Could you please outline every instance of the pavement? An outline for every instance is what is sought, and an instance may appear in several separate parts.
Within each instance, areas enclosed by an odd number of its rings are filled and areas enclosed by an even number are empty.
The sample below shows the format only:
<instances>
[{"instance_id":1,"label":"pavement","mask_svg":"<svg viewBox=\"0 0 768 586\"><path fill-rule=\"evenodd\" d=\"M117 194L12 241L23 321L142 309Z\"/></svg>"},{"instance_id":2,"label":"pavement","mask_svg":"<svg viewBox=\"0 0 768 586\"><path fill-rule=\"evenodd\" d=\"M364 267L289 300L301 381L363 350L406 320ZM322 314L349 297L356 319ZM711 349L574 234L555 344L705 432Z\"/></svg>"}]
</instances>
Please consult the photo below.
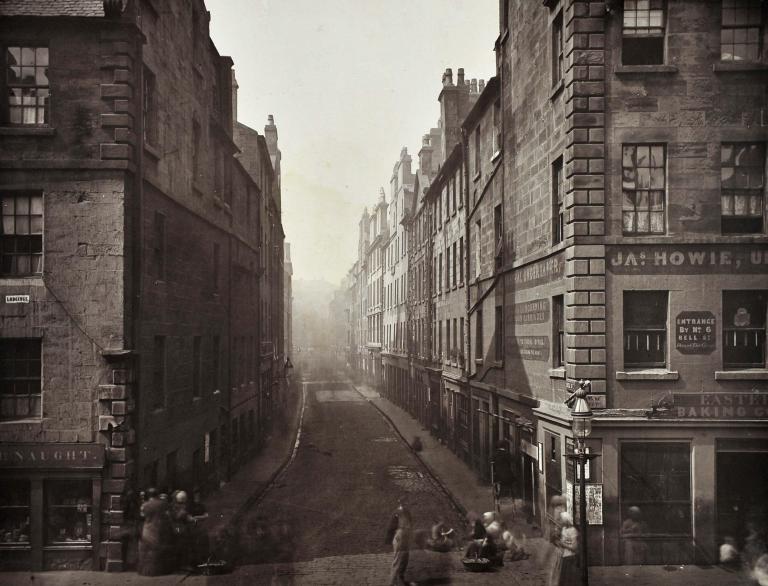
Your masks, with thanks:
<instances>
[{"instance_id":1,"label":"pavement","mask_svg":"<svg viewBox=\"0 0 768 586\"><path fill-rule=\"evenodd\" d=\"M325 557L288 564L267 564L243 566L233 574L215 577L176 575L153 577L144 577L132 572L120 573L59 571L51 572L10 572L0 574L0 584L11 586L21 585L64 586L160 585L181 583L195 585L228 584L323 585L327 584L380 585L391 560L391 554L374 553L336 557ZM206 525L212 543L241 520L247 510L257 503L292 460L297 439L296 431L303 413L300 393L290 397L293 415L284 426L278 426L261 452L240 468L229 482L205 500L209 515ZM499 572L487 574L474 574L464 571L460 563L461 553L444 554L422 551L413 552L407 578L421 584L486 584L501 583L522 586L547 585L552 547L535 528L513 520L508 510L501 513L518 540L530 554L529 559L507 563ZM435 478L461 515L492 510L493 502L490 488L480 483L468 467L406 412L382 397L375 389L365 385L356 385L357 391L381 412L391 426L409 445L415 436L419 436L423 447L415 455ZM590 568L590 585L595 586L611 586L625 584L636 586L721 586L740 586L754 584L747 576L715 567L685 566L606 566Z\"/></svg>"}]
</instances>

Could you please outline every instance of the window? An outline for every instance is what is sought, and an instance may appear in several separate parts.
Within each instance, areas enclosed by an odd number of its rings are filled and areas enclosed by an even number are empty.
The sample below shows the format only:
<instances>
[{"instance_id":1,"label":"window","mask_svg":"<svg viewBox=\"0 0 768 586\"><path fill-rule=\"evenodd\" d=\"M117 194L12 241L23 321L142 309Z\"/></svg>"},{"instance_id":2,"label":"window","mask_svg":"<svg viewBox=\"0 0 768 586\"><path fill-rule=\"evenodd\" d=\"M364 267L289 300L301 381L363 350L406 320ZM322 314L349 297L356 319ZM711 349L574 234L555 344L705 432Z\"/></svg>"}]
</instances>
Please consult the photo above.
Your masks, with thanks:
<instances>
[{"instance_id":1,"label":"window","mask_svg":"<svg viewBox=\"0 0 768 586\"><path fill-rule=\"evenodd\" d=\"M153 257L155 269L155 277L159 280L164 280L166 276L166 215L160 212L155 212L154 217L154 236Z\"/></svg>"},{"instance_id":2,"label":"window","mask_svg":"<svg viewBox=\"0 0 768 586\"><path fill-rule=\"evenodd\" d=\"M41 340L26 338L6 338L0 340L0 419L9 420L41 417Z\"/></svg>"},{"instance_id":3,"label":"window","mask_svg":"<svg viewBox=\"0 0 768 586\"><path fill-rule=\"evenodd\" d=\"M501 152L503 143L501 115L501 103L499 99L494 103L493 114L493 123L494 127L493 142L493 148L494 156L500 152Z\"/></svg>"},{"instance_id":4,"label":"window","mask_svg":"<svg viewBox=\"0 0 768 586\"><path fill-rule=\"evenodd\" d=\"M495 306L495 361L502 361L504 357L504 329L503 306Z\"/></svg>"},{"instance_id":5,"label":"window","mask_svg":"<svg viewBox=\"0 0 768 586\"><path fill-rule=\"evenodd\" d=\"M624 291L623 317L624 329L624 367L665 367L666 360L667 291Z\"/></svg>"},{"instance_id":6,"label":"window","mask_svg":"<svg viewBox=\"0 0 768 586\"><path fill-rule=\"evenodd\" d=\"M564 322L564 299L561 294L552 298L552 323L554 344L553 363L553 367L557 368L565 366Z\"/></svg>"},{"instance_id":7,"label":"window","mask_svg":"<svg viewBox=\"0 0 768 586\"><path fill-rule=\"evenodd\" d=\"M465 322L464 318L460 318L459 338L458 355L459 362L462 367L464 363L464 330Z\"/></svg>"},{"instance_id":8,"label":"window","mask_svg":"<svg viewBox=\"0 0 768 586\"><path fill-rule=\"evenodd\" d=\"M475 358L482 360L483 356L483 314L482 310L476 310L475 331Z\"/></svg>"},{"instance_id":9,"label":"window","mask_svg":"<svg viewBox=\"0 0 768 586\"><path fill-rule=\"evenodd\" d=\"M442 289L443 262L443 257L442 253L440 253L438 259L439 257L438 266L438 280L437 287L438 293L440 293Z\"/></svg>"},{"instance_id":10,"label":"window","mask_svg":"<svg viewBox=\"0 0 768 586\"><path fill-rule=\"evenodd\" d=\"M481 273L481 220L477 219L475 223L475 278L479 278Z\"/></svg>"},{"instance_id":11,"label":"window","mask_svg":"<svg viewBox=\"0 0 768 586\"><path fill-rule=\"evenodd\" d=\"M762 31L762 13L761 0L722 0L721 57L722 61L756 61L760 60Z\"/></svg>"},{"instance_id":12,"label":"window","mask_svg":"<svg viewBox=\"0 0 768 586\"><path fill-rule=\"evenodd\" d=\"M502 214L502 208L500 203L494 207L494 252L495 266L497 270L501 268L503 264L503 237Z\"/></svg>"},{"instance_id":13,"label":"window","mask_svg":"<svg viewBox=\"0 0 768 586\"><path fill-rule=\"evenodd\" d=\"M50 90L48 77L49 51L48 47L28 47L12 46L6 48L6 94L8 98L7 123L14 125L46 125L50 123Z\"/></svg>"},{"instance_id":14,"label":"window","mask_svg":"<svg viewBox=\"0 0 768 586\"><path fill-rule=\"evenodd\" d=\"M452 283L453 287L457 286L458 275L457 270L457 244L455 241L452 245Z\"/></svg>"},{"instance_id":15,"label":"window","mask_svg":"<svg viewBox=\"0 0 768 586\"><path fill-rule=\"evenodd\" d=\"M452 204L452 211L455 213L457 209L457 184L456 177L455 173L451 179Z\"/></svg>"},{"instance_id":16,"label":"window","mask_svg":"<svg viewBox=\"0 0 768 586\"><path fill-rule=\"evenodd\" d=\"M27 480L4 479L0 486L0 533L3 537L4 545L30 545L30 515L31 511L30 484Z\"/></svg>"},{"instance_id":17,"label":"window","mask_svg":"<svg viewBox=\"0 0 768 586\"><path fill-rule=\"evenodd\" d=\"M193 397L199 397L201 393L201 336L194 336L193 340L192 359L192 393Z\"/></svg>"},{"instance_id":18,"label":"window","mask_svg":"<svg viewBox=\"0 0 768 586\"><path fill-rule=\"evenodd\" d=\"M459 241L459 262L458 260L459 268L459 282L463 285L464 279L464 239L462 235Z\"/></svg>"},{"instance_id":19,"label":"window","mask_svg":"<svg viewBox=\"0 0 768 586\"><path fill-rule=\"evenodd\" d=\"M193 170L193 182L197 182L201 174L201 164L200 160L201 152L201 144L202 136L200 123L195 119L193 122L193 131L192 135L193 143L192 172Z\"/></svg>"},{"instance_id":20,"label":"window","mask_svg":"<svg viewBox=\"0 0 768 586\"><path fill-rule=\"evenodd\" d=\"M556 159L552 165L552 205L553 217L552 221L553 231L553 235L552 239L553 245L562 242L564 237L564 190L563 157L561 156Z\"/></svg>"},{"instance_id":21,"label":"window","mask_svg":"<svg viewBox=\"0 0 768 586\"><path fill-rule=\"evenodd\" d=\"M153 367L153 395L151 399L151 405L153 409L159 409L165 407L166 385L166 340L165 336L154 336Z\"/></svg>"},{"instance_id":22,"label":"window","mask_svg":"<svg viewBox=\"0 0 768 586\"><path fill-rule=\"evenodd\" d=\"M145 143L152 145L156 145L158 136L157 131L158 118L157 114L156 93L156 79L154 73L145 66L143 72L142 101L143 129L143 138Z\"/></svg>"},{"instance_id":23,"label":"window","mask_svg":"<svg viewBox=\"0 0 768 586\"><path fill-rule=\"evenodd\" d=\"M622 64L627 65L656 65L664 63L664 0L624 0L622 51Z\"/></svg>"},{"instance_id":24,"label":"window","mask_svg":"<svg viewBox=\"0 0 768 586\"><path fill-rule=\"evenodd\" d=\"M480 171L480 163L481 159L480 152L480 126L479 124L475 131L474 136L474 167L475 175L479 177Z\"/></svg>"},{"instance_id":25,"label":"window","mask_svg":"<svg viewBox=\"0 0 768 586\"><path fill-rule=\"evenodd\" d=\"M45 481L46 518L47 522L46 543L53 545L76 543L91 543L93 521L92 498L92 487L90 479L68 479L66 480L49 480Z\"/></svg>"},{"instance_id":26,"label":"window","mask_svg":"<svg viewBox=\"0 0 768 586\"><path fill-rule=\"evenodd\" d=\"M622 523L629 518L629 507L639 507L641 514L640 534L651 535L690 535L692 530L691 515L690 447L686 442L640 443L621 443L620 475L621 515Z\"/></svg>"},{"instance_id":27,"label":"window","mask_svg":"<svg viewBox=\"0 0 768 586\"><path fill-rule=\"evenodd\" d=\"M663 234L665 230L665 191L666 187L665 148L661 144L629 145L624 144L622 150L622 185L623 193L622 224L624 234Z\"/></svg>"},{"instance_id":28,"label":"window","mask_svg":"<svg viewBox=\"0 0 768 586\"><path fill-rule=\"evenodd\" d=\"M446 318L446 360L450 361L452 356L451 337L451 320Z\"/></svg>"},{"instance_id":29,"label":"window","mask_svg":"<svg viewBox=\"0 0 768 586\"><path fill-rule=\"evenodd\" d=\"M2 192L0 196L2 204L2 238L0 242L0 253L1 265L0 269L2 276L23 276L42 274L43 247L42 237L43 231L43 200L41 192Z\"/></svg>"},{"instance_id":30,"label":"window","mask_svg":"<svg viewBox=\"0 0 768 586\"><path fill-rule=\"evenodd\" d=\"M458 359L458 321L455 317L453 320L452 345L452 358L454 361Z\"/></svg>"},{"instance_id":31,"label":"window","mask_svg":"<svg viewBox=\"0 0 768 586\"><path fill-rule=\"evenodd\" d=\"M723 368L737 369L742 368L763 368L766 364L765 350L766 340L766 310L768 295L768 290L754 290L750 291L723 291Z\"/></svg>"},{"instance_id":32,"label":"window","mask_svg":"<svg viewBox=\"0 0 768 586\"><path fill-rule=\"evenodd\" d=\"M442 341L443 330L442 325L442 320L437 320L437 355L438 359L442 359L442 350L443 346Z\"/></svg>"},{"instance_id":33,"label":"window","mask_svg":"<svg viewBox=\"0 0 768 586\"><path fill-rule=\"evenodd\" d=\"M564 74L564 46L563 23L563 14L561 10L555 17L552 22L552 86L555 87L563 80Z\"/></svg>"},{"instance_id":34,"label":"window","mask_svg":"<svg viewBox=\"0 0 768 586\"><path fill-rule=\"evenodd\" d=\"M723 233L754 233L763 231L766 151L764 143L724 143L721 147L721 205L722 209L721 224Z\"/></svg>"}]
</instances>

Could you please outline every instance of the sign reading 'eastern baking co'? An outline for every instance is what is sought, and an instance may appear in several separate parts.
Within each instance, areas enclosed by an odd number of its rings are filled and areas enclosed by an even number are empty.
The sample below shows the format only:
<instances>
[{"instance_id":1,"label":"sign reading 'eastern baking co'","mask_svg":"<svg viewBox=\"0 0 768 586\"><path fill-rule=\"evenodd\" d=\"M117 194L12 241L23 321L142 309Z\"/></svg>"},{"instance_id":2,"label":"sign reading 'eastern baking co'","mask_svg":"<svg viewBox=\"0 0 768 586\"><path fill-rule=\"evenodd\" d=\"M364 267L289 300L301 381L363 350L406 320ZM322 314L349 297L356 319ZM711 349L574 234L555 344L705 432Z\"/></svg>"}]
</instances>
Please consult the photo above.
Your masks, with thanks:
<instances>
[{"instance_id":1,"label":"sign reading 'eastern baking co'","mask_svg":"<svg viewBox=\"0 0 768 586\"><path fill-rule=\"evenodd\" d=\"M62 444L6 444L0 445L0 468L101 468L104 464L104 445L95 444L60 443Z\"/></svg>"},{"instance_id":2,"label":"sign reading 'eastern baking co'","mask_svg":"<svg viewBox=\"0 0 768 586\"><path fill-rule=\"evenodd\" d=\"M673 393L673 407L663 414L668 417L706 419L768 419L768 393L762 392L744 392L740 393Z\"/></svg>"},{"instance_id":3,"label":"sign reading 'eastern baking co'","mask_svg":"<svg viewBox=\"0 0 768 586\"><path fill-rule=\"evenodd\" d=\"M678 314L676 318L676 349L683 354L708 354L714 351L716 346L716 317L709 311L686 311Z\"/></svg>"},{"instance_id":4,"label":"sign reading 'eastern baking co'","mask_svg":"<svg viewBox=\"0 0 768 586\"><path fill-rule=\"evenodd\" d=\"M768 270L768 248L763 245L754 246L748 245L656 245L620 245L607 247L608 270L616 274L697 274L702 272L743 274L762 273Z\"/></svg>"}]
</instances>

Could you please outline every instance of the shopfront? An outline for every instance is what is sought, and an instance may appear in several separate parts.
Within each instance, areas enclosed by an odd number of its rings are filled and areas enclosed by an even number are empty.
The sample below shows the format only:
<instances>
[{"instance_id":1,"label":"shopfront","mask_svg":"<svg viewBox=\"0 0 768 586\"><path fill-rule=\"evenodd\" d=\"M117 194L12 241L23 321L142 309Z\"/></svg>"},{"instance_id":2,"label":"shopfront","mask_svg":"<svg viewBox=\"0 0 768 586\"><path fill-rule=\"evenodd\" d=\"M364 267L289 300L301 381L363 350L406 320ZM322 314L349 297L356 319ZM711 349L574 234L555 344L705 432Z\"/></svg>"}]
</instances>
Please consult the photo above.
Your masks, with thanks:
<instances>
[{"instance_id":1,"label":"shopfront","mask_svg":"<svg viewBox=\"0 0 768 586\"><path fill-rule=\"evenodd\" d=\"M7 570L99 569L101 480L104 463L104 447L97 444L5 444L0 447L0 569Z\"/></svg>"}]
</instances>

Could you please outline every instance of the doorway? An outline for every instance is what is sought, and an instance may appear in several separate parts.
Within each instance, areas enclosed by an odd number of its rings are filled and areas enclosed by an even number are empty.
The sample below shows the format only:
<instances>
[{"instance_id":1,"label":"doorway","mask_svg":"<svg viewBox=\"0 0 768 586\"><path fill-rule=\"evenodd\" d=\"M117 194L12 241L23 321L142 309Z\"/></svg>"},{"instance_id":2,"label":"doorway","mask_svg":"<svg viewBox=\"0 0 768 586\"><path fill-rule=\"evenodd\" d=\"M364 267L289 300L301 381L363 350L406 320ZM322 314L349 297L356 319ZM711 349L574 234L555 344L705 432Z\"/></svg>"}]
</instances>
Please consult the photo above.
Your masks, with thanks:
<instances>
[{"instance_id":1,"label":"doorway","mask_svg":"<svg viewBox=\"0 0 768 586\"><path fill-rule=\"evenodd\" d=\"M768 493L768 451L745 451L735 452L718 450L716 468L717 514L717 544L723 544L725 537L732 537L736 542L738 550L742 550L748 531L748 526L752 523L765 530L768 522L768 508L765 497Z\"/></svg>"}]
</instances>

